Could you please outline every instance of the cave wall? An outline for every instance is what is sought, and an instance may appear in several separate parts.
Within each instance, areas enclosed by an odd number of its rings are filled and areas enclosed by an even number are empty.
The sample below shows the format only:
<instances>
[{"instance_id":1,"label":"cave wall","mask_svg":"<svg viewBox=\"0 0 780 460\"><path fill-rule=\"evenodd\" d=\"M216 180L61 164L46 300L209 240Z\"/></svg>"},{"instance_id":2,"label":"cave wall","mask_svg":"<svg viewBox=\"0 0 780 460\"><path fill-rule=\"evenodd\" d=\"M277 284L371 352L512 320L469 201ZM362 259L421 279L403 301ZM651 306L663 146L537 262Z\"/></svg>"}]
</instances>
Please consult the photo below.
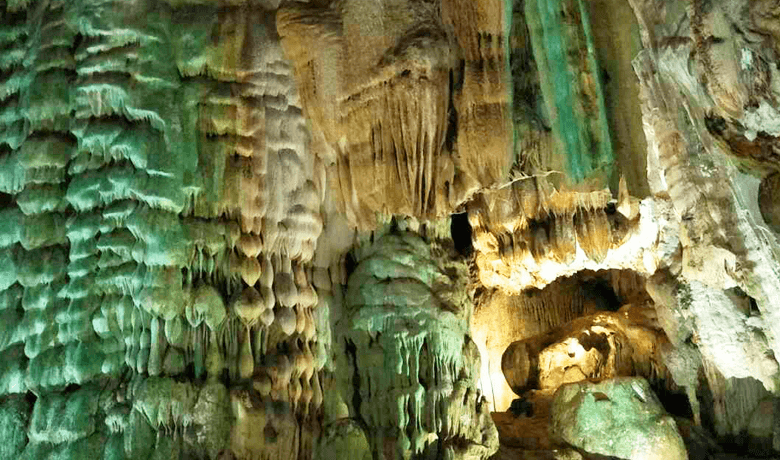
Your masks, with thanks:
<instances>
[{"instance_id":1,"label":"cave wall","mask_svg":"<svg viewBox=\"0 0 780 460\"><path fill-rule=\"evenodd\" d=\"M269 459L490 458L503 443L489 412L506 410L527 386L513 384L501 362L506 350L529 350L557 363L553 349L589 327L618 329L642 358L592 378L640 375L687 398L692 426L703 425L719 441L780 451L777 402L780 342L778 215L778 139L780 135L777 6L768 1L542 0L224 1L192 0L15 0L0 3L0 386L0 458L172 458ZM466 212L472 243L466 251L453 246L449 215ZM604 276L620 305L608 306L603 293L588 294L582 273Z\"/></svg>"}]
</instances>

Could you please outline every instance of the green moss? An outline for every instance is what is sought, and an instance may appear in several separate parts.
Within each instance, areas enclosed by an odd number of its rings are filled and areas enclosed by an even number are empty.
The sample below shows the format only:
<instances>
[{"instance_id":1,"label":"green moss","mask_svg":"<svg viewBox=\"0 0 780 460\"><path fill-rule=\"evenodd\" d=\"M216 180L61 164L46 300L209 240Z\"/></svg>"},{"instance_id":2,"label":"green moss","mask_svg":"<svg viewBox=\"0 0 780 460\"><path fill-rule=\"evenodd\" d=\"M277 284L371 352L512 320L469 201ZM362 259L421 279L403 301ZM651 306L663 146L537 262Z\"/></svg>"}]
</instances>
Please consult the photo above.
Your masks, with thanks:
<instances>
[{"instance_id":1,"label":"green moss","mask_svg":"<svg viewBox=\"0 0 780 460\"><path fill-rule=\"evenodd\" d=\"M0 100L5 99L12 95L16 94L29 87L34 79L34 75L32 72L24 71L17 71L12 73L0 81Z\"/></svg>"},{"instance_id":2,"label":"green moss","mask_svg":"<svg viewBox=\"0 0 780 460\"><path fill-rule=\"evenodd\" d=\"M365 279L360 283L355 282L351 283L347 295L349 305L358 308L366 306L383 306L404 308L409 307L421 307L434 304L434 296L429 286L416 280L395 280L381 281Z\"/></svg>"},{"instance_id":3,"label":"green moss","mask_svg":"<svg viewBox=\"0 0 780 460\"><path fill-rule=\"evenodd\" d=\"M141 384L136 392L133 405L134 409L144 415L152 427L159 429L187 426L193 423L195 406L198 400L199 389L191 383L179 383L170 378L158 377L149 377Z\"/></svg>"},{"instance_id":4,"label":"green moss","mask_svg":"<svg viewBox=\"0 0 780 460\"><path fill-rule=\"evenodd\" d=\"M322 437L318 439L313 452L313 458L316 460L322 460L340 458L347 458L357 460L369 460L372 458L371 449L365 434L357 422L347 419L343 419L331 424L325 427Z\"/></svg>"},{"instance_id":5,"label":"green moss","mask_svg":"<svg viewBox=\"0 0 780 460\"><path fill-rule=\"evenodd\" d=\"M56 313L54 319L59 327L58 332L58 341L61 343L66 343L77 340L83 340L88 338L93 335L92 320L92 315L100 307L93 297L84 297L86 298L73 299L68 302L67 307L62 309Z\"/></svg>"},{"instance_id":6,"label":"green moss","mask_svg":"<svg viewBox=\"0 0 780 460\"><path fill-rule=\"evenodd\" d=\"M105 295L101 307L101 311L106 317L115 318L118 329L126 334L132 327L132 317L134 309L133 299L129 296L113 295Z\"/></svg>"},{"instance_id":7,"label":"green moss","mask_svg":"<svg viewBox=\"0 0 780 460\"><path fill-rule=\"evenodd\" d=\"M0 70L6 71L12 68L21 64L25 57L26 51L23 47L18 47L14 48L6 48L0 56Z\"/></svg>"},{"instance_id":8,"label":"green moss","mask_svg":"<svg viewBox=\"0 0 780 460\"><path fill-rule=\"evenodd\" d=\"M163 152L167 150L163 137L147 125L137 123L131 126L126 122L115 119L107 119L103 120L91 120L72 130L78 139L78 149L97 157L103 162L129 160L136 169L147 170L149 158L156 156L156 152Z\"/></svg>"},{"instance_id":9,"label":"green moss","mask_svg":"<svg viewBox=\"0 0 780 460\"><path fill-rule=\"evenodd\" d=\"M76 66L75 60L72 55L70 45L65 46L51 46L44 49L40 49L35 59L34 71L41 73L55 69L61 69L74 70Z\"/></svg>"},{"instance_id":10,"label":"green moss","mask_svg":"<svg viewBox=\"0 0 780 460\"><path fill-rule=\"evenodd\" d=\"M63 375L67 383L75 383L82 384L90 381L101 375L104 356L100 342L96 341L90 342L79 342L69 344L65 349L66 357Z\"/></svg>"},{"instance_id":11,"label":"green moss","mask_svg":"<svg viewBox=\"0 0 780 460\"><path fill-rule=\"evenodd\" d=\"M64 386L66 383L63 373L63 369L65 361L64 347L56 347L46 351L29 360L24 381L28 388L33 389L50 388Z\"/></svg>"},{"instance_id":12,"label":"green moss","mask_svg":"<svg viewBox=\"0 0 780 460\"><path fill-rule=\"evenodd\" d=\"M666 413L647 382L640 378L619 378L596 383L582 382L564 385L556 392L551 411L553 415L551 433L557 438L589 452L623 458L636 458L648 452L659 454L659 458L676 459L687 458L685 447L673 419Z\"/></svg>"},{"instance_id":13,"label":"green moss","mask_svg":"<svg viewBox=\"0 0 780 460\"><path fill-rule=\"evenodd\" d=\"M26 140L19 150L15 153L18 157L19 163L26 169L31 169L45 167L65 168L72 155L73 145L71 141L62 137L53 135L45 137L37 137Z\"/></svg>"},{"instance_id":14,"label":"green moss","mask_svg":"<svg viewBox=\"0 0 780 460\"><path fill-rule=\"evenodd\" d=\"M57 338L57 332L56 328L43 326L33 333L24 338L24 345L25 355L29 358L35 358L41 354L59 345ZM54 315L46 315L42 314L39 317L45 318L50 321ZM25 314L25 321L29 315L31 314Z\"/></svg>"},{"instance_id":15,"label":"green moss","mask_svg":"<svg viewBox=\"0 0 780 460\"><path fill-rule=\"evenodd\" d=\"M180 218L174 214L167 212L144 207L139 209L128 218L126 223L127 227L140 242L133 247L133 259L140 261L152 266L186 266L188 262L188 241Z\"/></svg>"},{"instance_id":16,"label":"green moss","mask_svg":"<svg viewBox=\"0 0 780 460\"><path fill-rule=\"evenodd\" d=\"M222 383L212 382L203 386L198 395L198 399L193 412L193 424L198 425L198 443L200 448L207 452L210 457L215 458L221 451L227 447L233 421L228 389Z\"/></svg>"},{"instance_id":17,"label":"green moss","mask_svg":"<svg viewBox=\"0 0 780 460\"><path fill-rule=\"evenodd\" d=\"M76 213L68 218L66 234L71 243L89 240L93 239L99 231L100 225L102 218L101 214L94 212L85 212L81 213Z\"/></svg>"},{"instance_id":18,"label":"green moss","mask_svg":"<svg viewBox=\"0 0 780 460\"><path fill-rule=\"evenodd\" d=\"M23 10L27 8L33 0L7 0L6 3L7 10L10 12L15 12Z\"/></svg>"},{"instance_id":19,"label":"green moss","mask_svg":"<svg viewBox=\"0 0 780 460\"><path fill-rule=\"evenodd\" d=\"M184 316L185 312L185 306L183 301L183 293L180 281L178 284L172 284L168 287L146 287L140 294L140 305L150 313L160 317L166 320L172 319L178 316Z\"/></svg>"},{"instance_id":20,"label":"green moss","mask_svg":"<svg viewBox=\"0 0 780 460\"><path fill-rule=\"evenodd\" d=\"M158 432L157 441L154 452L150 458L150 460L166 460L176 458L180 458L181 452L181 438L174 438Z\"/></svg>"},{"instance_id":21,"label":"green moss","mask_svg":"<svg viewBox=\"0 0 780 460\"><path fill-rule=\"evenodd\" d=\"M30 389L43 390L62 387L68 384L84 384L101 375L105 356L103 352L101 343L95 341L77 343L73 342L65 346L59 346L46 349L29 361L25 382Z\"/></svg>"},{"instance_id":22,"label":"green moss","mask_svg":"<svg viewBox=\"0 0 780 460\"><path fill-rule=\"evenodd\" d=\"M112 251L106 251L101 253L98 259L97 265L99 270L118 267L128 262L133 261L127 257L124 257Z\"/></svg>"},{"instance_id":23,"label":"green moss","mask_svg":"<svg viewBox=\"0 0 780 460\"><path fill-rule=\"evenodd\" d=\"M18 343L21 339L17 334L16 327L21 323L22 317L22 313L16 309L7 309L5 310L0 310L0 324L2 324L2 328L0 328L0 350L4 350L11 345Z\"/></svg>"},{"instance_id":24,"label":"green moss","mask_svg":"<svg viewBox=\"0 0 780 460\"><path fill-rule=\"evenodd\" d=\"M24 116L19 109L19 103L17 99L12 99L4 102L0 108L0 125L10 125L24 120Z\"/></svg>"},{"instance_id":25,"label":"green moss","mask_svg":"<svg viewBox=\"0 0 780 460\"><path fill-rule=\"evenodd\" d=\"M68 275L71 277L81 277L86 276L95 271L98 266L98 257L94 255L75 259L71 259L67 268Z\"/></svg>"},{"instance_id":26,"label":"green moss","mask_svg":"<svg viewBox=\"0 0 780 460\"><path fill-rule=\"evenodd\" d=\"M184 230L187 236L187 241L211 254L219 254L228 249L225 226L217 222L189 219L184 221Z\"/></svg>"},{"instance_id":27,"label":"green moss","mask_svg":"<svg viewBox=\"0 0 780 460\"><path fill-rule=\"evenodd\" d=\"M28 28L27 24L12 25L4 24L0 28L0 44L5 45L16 43L23 40L27 37L28 33Z\"/></svg>"},{"instance_id":28,"label":"green moss","mask_svg":"<svg viewBox=\"0 0 780 460\"><path fill-rule=\"evenodd\" d=\"M80 85L72 90L72 103L78 118L101 117L115 115L120 115L134 121L149 121L153 127L161 131L165 131L165 122L156 111L142 109L137 107L147 105L143 102L152 102L142 96L152 96L129 93L125 88L129 87L129 81L117 81L109 83L88 83Z\"/></svg>"},{"instance_id":29,"label":"green moss","mask_svg":"<svg viewBox=\"0 0 780 460\"><path fill-rule=\"evenodd\" d=\"M52 307L57 299L57 293L63 288L65 284L64 280L59 280L55 283L42 284L25 288L22 299L22 307L26 310L39 310L46 309L50 304Z\"/></svg>"},{"instance_id":30,"label":"green moss","mask_svg":"<svg viewBox=\"0 0 780 460\"><path fill-rule=\"evenodd\" d=\"M87 258L95 256L98 252L96 247L97 243L97 239L88 239L90 240L72 241L70 247L70 259L72 262L76 261L80 259Z\"/></svg>"},{"instance_id":31,"label":"green moss","mask_svg":"<svg viewBox=\"0 0 780 460\"><path fill-rule=\"evenodd\" d=\"M83 438L71 443L64 445L61 449L53 451L48 458L52 460L90 460L95 458L95 454L102 451L105 441L105 436L99 433L97 433L87 438Z\"/></svg>"},{"instance_id":32,"label":"green moss","mask_svg":"<svg viewBox=\"0 0 780 460\"><path fill-rule=\"evenodd\" d=\"M184 353L180 350L173 347L169 347L163 361L163 372L167 375L177 375L183 373L186 369L187 361L186 363Z\"/></svg>"},{"instance_id":33,"label":"green moss","mask_svg":"<svg viewBox=\"0 0 780 460\"><path fill-rule=\"evenodd\" d=\"M691 304L693 300L691 289L689 285L684 283L679 283L676 287L677 298L681 308L685 309L689 309Z\"/></svg>"},{"instance_id":34,"label":"green moss","mask_svg":"<svg viewBox=\"0 0 780 460\"><path fill-rule=\"evenodd\" d=\"M179 315L167 320L164 325L166 338L169 343L174 346L184 346L184 324L183 315Z\"/></svg>"}]
</instances>

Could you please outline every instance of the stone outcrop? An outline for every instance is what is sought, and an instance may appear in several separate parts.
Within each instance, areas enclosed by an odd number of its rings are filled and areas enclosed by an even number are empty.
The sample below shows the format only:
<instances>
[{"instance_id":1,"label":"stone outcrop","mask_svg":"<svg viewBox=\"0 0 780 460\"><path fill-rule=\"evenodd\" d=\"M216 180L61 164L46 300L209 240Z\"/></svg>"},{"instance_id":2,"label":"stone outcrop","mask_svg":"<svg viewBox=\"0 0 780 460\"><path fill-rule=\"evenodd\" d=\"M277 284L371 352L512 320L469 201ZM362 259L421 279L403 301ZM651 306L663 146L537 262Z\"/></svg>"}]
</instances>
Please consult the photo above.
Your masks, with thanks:
<instances>
[{"instance_id":1,"label":"stone outcrop","mask_svg":"<svg viewBox=\"0 0 780 460\"><path fill-rule=\"evenodd\" d=\"M306 114L315 122L314 148L329 161L333 186L350 222L361 228L375 227L375 213L400 214L421 218L440 217L449 213L477 190L500 182L511 164L512 134L510 122L508 57L505 48L506 11L504 3L497 0L481 2L446 0L433 4L417 1L374 3L342 1L323 7L311 5L290 6L279 11L277 21L284 48L294 63Z\"/></svg>"},{"instance_id":2,"label":"stone outcrop","mask_svg":"<svg viewBox=\"0 0 780 460\"><path fill-rule=\"evenodd\" d=\"M435 457L487 459L498 447L498 435L490 418L487 402L476 388L479 365L479 353L468 334L469 320L472 308L467 293L462 290L468 274L462 264L449 262L444 248L437 248L437 242L427 242L415 234L393 232L383 236L372 245L359 253L358 263L348 282L346 312L336 330L349 368L341 378L344 400L348 402L350 415L364 421L372 450L378 458L407 458L411 455L423 455Z\"/></svg>"},{"instance_id":3,"label":"stone outcrop","mask_svg":"<svg viewBox=\"0 0 780 460\"><path fill-rule=\"evenodd\" d=\"M562 385L555 395L551 410L553 414L550 430L553 436L561 439L590 453L634 460L668 459L683 460L688 458L684 444L677 430L674 420L667 414L645 380L636 378L626 378L597 383L582 382Z\"/></svg>"},{"instance_id":4,"label":"stone outcrop","mask_svg":"<svg viewBox=\"0 0 780 460\"><path fill-rule=\"evenodd\" d=\"M652 379L666 374L660 353L665 344L665 338L662 332L655 328L652 306L636 306L628 305L615 313L603 313L579 318L552 331L510 344L502 356L501 367L508 384L518 396L532 389L555 389L564 384L591 379L609 379L621 376L641 375Z\"/></svg>"}]
</instances>

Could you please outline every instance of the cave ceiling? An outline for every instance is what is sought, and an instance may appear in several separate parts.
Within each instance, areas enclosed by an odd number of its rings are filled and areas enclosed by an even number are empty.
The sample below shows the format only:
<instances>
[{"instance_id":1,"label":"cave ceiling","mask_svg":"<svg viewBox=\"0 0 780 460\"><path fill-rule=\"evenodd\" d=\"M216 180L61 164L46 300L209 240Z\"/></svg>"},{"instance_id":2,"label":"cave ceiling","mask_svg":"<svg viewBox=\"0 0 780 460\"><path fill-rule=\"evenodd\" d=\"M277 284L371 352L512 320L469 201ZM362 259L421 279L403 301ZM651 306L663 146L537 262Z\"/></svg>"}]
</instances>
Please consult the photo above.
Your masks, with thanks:
<instances>
[{"instance_id":1,"label":"cave ceiling","mask_svg":"<svg viewBox=\"0 0 780 460\"><path fill-rule=\"evenodd\" d=\"M780 4L768 0L5 0L0 9L0 459L421 460L775 458L780 455L780 41Z\"/></svg>"}]
</instances>

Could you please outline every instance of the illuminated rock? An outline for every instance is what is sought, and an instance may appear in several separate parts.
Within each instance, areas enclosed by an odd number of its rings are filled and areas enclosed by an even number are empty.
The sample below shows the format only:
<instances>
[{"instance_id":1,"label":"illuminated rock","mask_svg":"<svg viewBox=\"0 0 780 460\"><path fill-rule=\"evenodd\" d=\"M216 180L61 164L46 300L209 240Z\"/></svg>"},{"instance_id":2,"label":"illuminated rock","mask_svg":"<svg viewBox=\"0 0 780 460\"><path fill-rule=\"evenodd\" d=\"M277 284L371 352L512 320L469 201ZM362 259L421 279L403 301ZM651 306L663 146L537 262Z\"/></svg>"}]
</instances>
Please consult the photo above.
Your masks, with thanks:
<instances>
[{"instance_id":1,"label":"illuminated rock","mask_svg":"<svg viewBox=\"0 0 780 460\"><path fill-rule=\"evenodd\" d=\"M634 460L667 459L681 460L689 458L673 418L666 413L645 379L637 378L622 378L602 381L598 383L584 382L564 385L557 391L551 408L552 420L550 429L552 435L587 452Z\"/></svg>"},{"instance_id":2,"label":"illuminated rock","mask_svg":"<svg viewBox=\"0 0 780 460\"><path fill-rule=\"evenodd\" d=\"M487 403L475 387L480 355L469 336L468 318L472 308L460 282L465 281L465 267L450 259L444 248L429 249L429 243L413 233L400 232L388 234L360 252L360 260L348 283L347 314L339 327L350 367L357 381L344 381L345 400L360 403L350 408L350 415L361 417L367 424L372 451L381 453L381 458L400 458L411 455L445 455L451 458L488 458L498 447L498 437L489 415ZM388 443L393 446L391 452L384 449Z\"/></svg>"},{"instance_id":3,"label":"illuminated rock","mask_svg":"<svg viewBox=\"0 0 780 460\"><path fill-rule=\"evenodd\" d=\"M655 328L654 319L643 319L643 314L639 312L631 314L632 310L652 310L652 306L627 306L618 313L601 313L580 318L547 333L512 343L502 355L501 367L508 384L518 396L532 389L555 389L563 384L590 379L604 379L622 376L642 375L651 378L665 374L660 351L665 341L663 333Z\"/></svg>"}]
</instances>

